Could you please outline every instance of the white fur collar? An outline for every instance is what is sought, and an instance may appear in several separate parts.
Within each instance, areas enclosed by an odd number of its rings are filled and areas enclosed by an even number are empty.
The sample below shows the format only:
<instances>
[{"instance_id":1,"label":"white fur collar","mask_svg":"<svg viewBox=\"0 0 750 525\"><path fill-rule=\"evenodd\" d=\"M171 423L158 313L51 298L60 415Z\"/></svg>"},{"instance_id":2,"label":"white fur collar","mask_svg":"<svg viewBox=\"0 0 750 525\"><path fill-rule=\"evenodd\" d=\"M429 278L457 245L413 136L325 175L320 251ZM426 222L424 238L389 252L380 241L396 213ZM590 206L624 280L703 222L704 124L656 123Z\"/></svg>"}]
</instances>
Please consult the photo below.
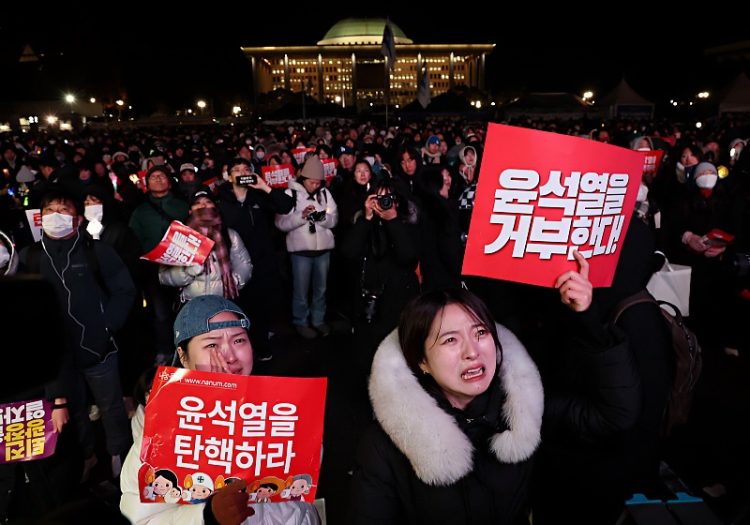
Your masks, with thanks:
<instances>
[{"instance_id":1,"label":"white fur collar","mask_svg":"<svg viewBox=\"0 0 750 525\"><path fill-rule=\"evenodd\" d=\"M395 329L380 345L373 362L369 390L375 415L382 427L397 447L409 460L420 480L431 485L449 485L467 475L472 469L473 448L469 439L459 427L453 417L440 408L435 400L420 385L404 359L398 340L398 333ZM510 429L494 435L490 443L490 448L500 462L515 463L528 459L539 445L543 405L543 390L538 370L522 345L511 331L498 324L497 329L503 352L503 362L497 373L507 394L502 413Z\"/></svg>"}]
</instances>

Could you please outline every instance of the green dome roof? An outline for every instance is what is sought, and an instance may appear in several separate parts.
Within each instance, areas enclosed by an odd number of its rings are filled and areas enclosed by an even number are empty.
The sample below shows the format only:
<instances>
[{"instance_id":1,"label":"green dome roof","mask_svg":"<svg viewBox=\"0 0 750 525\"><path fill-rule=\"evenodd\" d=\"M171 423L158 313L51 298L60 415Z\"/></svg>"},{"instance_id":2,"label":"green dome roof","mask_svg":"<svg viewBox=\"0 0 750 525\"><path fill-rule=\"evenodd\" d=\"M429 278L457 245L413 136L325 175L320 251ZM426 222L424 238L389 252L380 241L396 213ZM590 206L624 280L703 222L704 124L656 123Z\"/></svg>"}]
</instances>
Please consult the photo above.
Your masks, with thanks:
<instances>
[{"instance_id":1,"label":"green dome roof","mask_svg":"<svg viewBox=\"0 0 750 525\"><path fill-rule=\"evenodd\" d=\"M382 18L348 18L340 21L330 28L318 45L342 45L365 44L381 44L386 20ZM413 43L397 25L391 22L391 28L393 32L395 43L400 44L411 44Z\"/></svg>"}]
</instances>

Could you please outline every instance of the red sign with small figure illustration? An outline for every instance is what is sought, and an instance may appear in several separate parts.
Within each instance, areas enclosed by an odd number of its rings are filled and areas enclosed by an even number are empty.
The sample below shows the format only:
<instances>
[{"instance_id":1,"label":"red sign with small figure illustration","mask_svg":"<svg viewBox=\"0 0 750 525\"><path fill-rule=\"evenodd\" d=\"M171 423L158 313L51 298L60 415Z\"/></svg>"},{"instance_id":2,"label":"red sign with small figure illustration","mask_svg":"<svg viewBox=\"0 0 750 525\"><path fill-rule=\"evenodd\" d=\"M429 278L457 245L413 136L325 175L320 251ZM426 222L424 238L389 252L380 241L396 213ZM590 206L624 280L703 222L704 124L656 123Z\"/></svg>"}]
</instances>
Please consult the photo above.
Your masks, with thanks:
<instances>
[{"instance_id":1,"label":"red sign with small figure illustration","mask_svg":"<svg viewBox=\"0 0 750 525\"><path fill-rule=\"evenodd\" d=\"M487 136L465 254L463 273L548 287L552 287L557 277L566 271L579 268L572 253L578 250L590 263L589 279L594 286L611 286L621 247L632 215L644 165L644 153L570 136L490 123Z\"/></svg>"},{"instance_id":2,"label":"red sign with small figure illustration","mask_svg":"<svg viewBox=\"0 0 750 525\"><path fill-rule=\"evenodd\" d=\"M246 480L251 502L314 501L320 469L327 379L323 378L300 378L248 376L160 367L156 374L146 409L143 439L140 455L139 486L142 502L197 503L204 500L217 490L235 481Z\"/></svg>"}]
</instances>

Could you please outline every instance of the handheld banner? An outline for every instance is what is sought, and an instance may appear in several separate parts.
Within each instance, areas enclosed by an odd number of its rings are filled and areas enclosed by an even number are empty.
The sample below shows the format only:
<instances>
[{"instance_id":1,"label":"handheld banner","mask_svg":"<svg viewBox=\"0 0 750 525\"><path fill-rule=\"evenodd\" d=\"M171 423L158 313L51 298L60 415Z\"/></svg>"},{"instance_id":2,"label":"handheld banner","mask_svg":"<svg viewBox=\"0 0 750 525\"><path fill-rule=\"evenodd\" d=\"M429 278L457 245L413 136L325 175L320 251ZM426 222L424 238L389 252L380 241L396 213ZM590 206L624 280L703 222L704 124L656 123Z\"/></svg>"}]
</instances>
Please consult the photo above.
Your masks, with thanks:
<instances>
[{"instance_id":1,"label":"handheld banner","mask_svg":"<svg viewBox=\"0 0 750 525\"><path fill-rule=\"evenodd\" d=\"M311 153L315 151L315 148L311 148L307 147L308 148L295 148L290 151L299 165L303 164L305 160L305 156L307 153Z\"/></svg>"},{"instance_id":2,"label":"handheld banner","mask_svg":"<svg viewBox=\"0 0 750 525\"><path fill-rule=\"evenodd\" d=\"M263 166L261 169L263 177L267 184L273 188L284 188L288 187L288 182L294 178L294 167L290 164L279 164L281 165L269 166Z\"/></svg>"},{"instance_id":3,"label":"handheld banner","mask_svg":"<svg viewBox=\"0 0 750 525\"><path fill-rule=\"evenodd\" d=\"M651 150L645 151L645 155L643 171L643 176L644 180L652 181L656 176L658 172L664 152L663 150Z\"/></svg>"},{"instance_id":4,"label":"handheld banner","mask_svg":"<svg viewBox=\"0 0 750 525\"><path fill-rule=\"evenodd\" d=\"M46 400L37 400L23 401L0 404L0 464L41 459L51 456L55 451L58 433L54 431L52 420L52 403Z\"/></svg>"},{"instance_id":5,"label":"handheld banner","mask_svg":"<svg viewBox=\"0 0 750 525\"><path fill-rule=\"evenodd\" d=\"M29 224L30 230L33 236L34 242L40 241L42 237L42 226L41 213L40 209L29 209L25 211L28 224Z\"/></svg>"},{"instance_id":6,"label":"handheld banner","mask_svg":"<svg viewBox=\"0 0 750 525\"><path fill-rule=\"evenodd\" d=\"M195 264L203 265L215 242L178 221L172 221L166 233L157 246L140 258L142 259L169 266L189 266Z\"/></svg>"},{"instance_id":7,"label":"handheld banner","mask_svg":"<svg viewBox=\"0 0 750 525\"><path fill-rule=\"evenodd\" d=\"M476 194L464 260L463 273L548 287L552 287L557 277L566 271L578 268L572 253L577 250L590 261L589 279L594 286L610 286L619 256L619 248L630 222L644 165L644 153L569 136L490 123Z\"/></svg>"},{"instance_id":8,"label":"handheld banner","mask_svg":"<svg viewBox=\"0 0 750 525\"><path fill-rule=\"evenodd\" d=\"M330 184L330 182L336 174L338 163L337 159L326 159L322 161L324 172L324 177L327 184Z\"/></svg>"},{"instance_id":9,"label":"handheld banner","mask_svg":"<svg viewBox=\"0 0 750 525\"><path fill-rule=\"evenodd\" d=\"M140 455L139 486L142 502L199 503L227 484L240 479L246 479L251 503L281 502L286 500L314 501L320 469L326 386L326 378L299 378L248 376L160 367L157 372L146 408L143 440Z\"/></svg>"}]
</instances>

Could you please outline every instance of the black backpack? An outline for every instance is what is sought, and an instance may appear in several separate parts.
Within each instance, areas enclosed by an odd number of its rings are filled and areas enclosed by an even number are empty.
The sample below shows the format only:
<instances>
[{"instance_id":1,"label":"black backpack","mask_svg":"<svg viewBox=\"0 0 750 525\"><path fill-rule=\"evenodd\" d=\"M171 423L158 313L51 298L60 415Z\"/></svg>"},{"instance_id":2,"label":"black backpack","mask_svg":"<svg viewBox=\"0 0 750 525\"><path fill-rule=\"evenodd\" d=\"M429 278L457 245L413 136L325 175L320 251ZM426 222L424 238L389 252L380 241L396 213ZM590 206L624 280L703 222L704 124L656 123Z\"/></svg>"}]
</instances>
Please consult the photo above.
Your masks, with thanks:
<instances>
[{"instance_id":1,"label":"black backpack","mask_svg":"<svg viewBox=\"0 0 750 525\"><path fill-rule=\"evenodd\" d=\"M616 323L623 312L633 305L645 303L652 303L658 306L663 317L668 326L672 341L672 347L675 359L675 373L661 425L660 434L663 439L669 437L675 427L686 423L690 412L694 390L698 382L702 369L702 350L694 333L686 326L678 308L672 304L665 301L656 300L651 294L644 290L622 300L617 306L611 318L612 324ZM666 310L665 306L671 309L673 314Z\"/></svg>"}]
</instances>

